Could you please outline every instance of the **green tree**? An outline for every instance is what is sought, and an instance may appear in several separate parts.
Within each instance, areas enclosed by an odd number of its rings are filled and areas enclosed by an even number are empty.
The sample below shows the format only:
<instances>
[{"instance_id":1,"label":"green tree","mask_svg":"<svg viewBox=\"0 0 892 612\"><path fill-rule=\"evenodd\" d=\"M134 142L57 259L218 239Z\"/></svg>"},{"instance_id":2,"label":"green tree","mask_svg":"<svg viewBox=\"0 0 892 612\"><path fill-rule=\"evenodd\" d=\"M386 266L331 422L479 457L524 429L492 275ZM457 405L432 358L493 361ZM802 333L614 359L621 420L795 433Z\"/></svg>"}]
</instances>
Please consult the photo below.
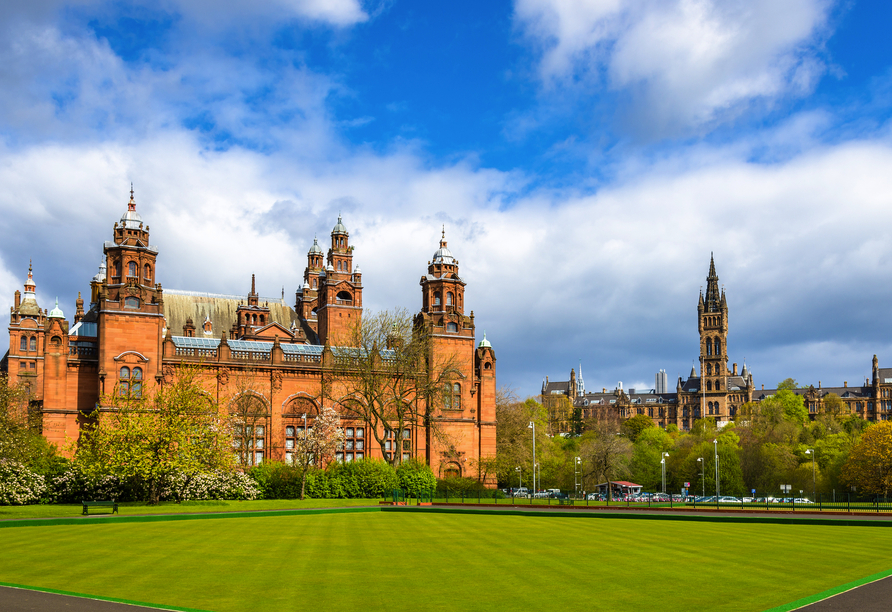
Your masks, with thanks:
<instances>
[{"instance_id":1,"label":"green tree","mask_svg":"<svg viewBox=\"0 0 892 612\"><path fill-rule=\"evenodd\" d=\"M650 428L655 428L652 419L644 415L639 414L627 419L622 425L622 431L631 442L635 443L642 432Z\"/></svg>"},{"instance_id":2,"label":"green tree","mask_svg":"<svg viewBox=\"0 0 892 612\"><path fill-rule=\"evenodd\" d=\"M530 421L535 423L537 461L549 454L554 439L547 436L548 416L544 407L532 397L520 403L512 393L503 390L501 394L497 394L496 411L497 455L498 461L497 472L499 481L509 486L517 486L521 475L526 486L532 483L532 430L529 426Z\"/></svg>"},{"instance_id":3,"label":"green tree","mask_svg":"<svg viewBox=\"0 0 892 612\"><path fill-rule=\"evenodd\" d=\"M51 470L53 465L62 460L56 456L55 446L48 443L39 432L39 416L29 410L28 398L22 385L10 385L7 376L0 374L0 460L7 460L22 464L39 473L46 473Z\"/></svg>"},{"instance_id":4,"label":"green tree","mask_svg":"<svg viewBox=\"0 0 892 612\"><path fill-rule=\"evenodd\" d=\"M800 388L796 381L792 378L788 378L781 382L777 384L777 390L794 390Z\"/></svg>"},{"instance_id":5,"label":"green tree","mask_svg":"<svg viewBox=\"0 0 892 612\"><path fill-rule=\"evenodd\" d=\"M86 426L74 460L87 475L115 474L123 479L144 484L149 503L157 503L165 486L170 485L175 475L186 475L186 487L192 477L204 471L233 469L232 438L228 419L215 401L203 391L199 383L197 369L184 366L179 368L172 383L160 387L152 394L137 398L115 394L102 398L102 408L92 415L92 422Z\"/></svg>"},{"instance_id":6,"label":"green tree","mask_svg":"<svg viewBox=\"0 0 892 612\"><path fill-rule=\"evenodd\" d=\"M630 466L632 479L635 483L640 484L648 491L654 491L660 488L662 484L662 470L661 466L662 454L672 449L673 445L671 437L662 429L655 427L643 429L634 444Z\"/></svg>"},{"instance_id":7,"label":"green tree","mask_svg":"<svg viewBox=\"0 0 892 612\"><path fill-rule=\"evenodd\" d=\"M871 426L864 431L859 442L854 446L842 471L842 481L849 486L856 486L861 492L888 497L892 487L892 422L882 421Z\"/></svg>"}]
</instances>

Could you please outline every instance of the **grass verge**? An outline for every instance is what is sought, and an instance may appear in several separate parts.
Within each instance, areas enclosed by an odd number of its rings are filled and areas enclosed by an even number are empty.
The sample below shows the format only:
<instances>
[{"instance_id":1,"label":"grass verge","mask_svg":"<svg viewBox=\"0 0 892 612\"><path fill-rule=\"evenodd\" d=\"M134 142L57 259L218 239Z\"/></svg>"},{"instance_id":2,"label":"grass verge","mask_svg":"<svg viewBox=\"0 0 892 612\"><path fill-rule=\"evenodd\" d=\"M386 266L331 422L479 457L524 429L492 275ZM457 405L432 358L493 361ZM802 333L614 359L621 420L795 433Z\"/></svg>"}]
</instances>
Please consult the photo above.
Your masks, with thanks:
<instances>
[{"instance_id":1,"label":"grass verge","mask_svg":"<svg viewBox=\"0 0 892 612\"><path fill-rule=\"evenodd\" d=\"M364 512L200 521L150 522L4 529L0 581L127 600L222 612L245 610L449 609L496 610L571 608L688 610L695 609L754 611L779 606L889 569L888 550L892 542L892 530L852 526L584 519L570 517L390 512Z\"/></svg>"}]
</instances>

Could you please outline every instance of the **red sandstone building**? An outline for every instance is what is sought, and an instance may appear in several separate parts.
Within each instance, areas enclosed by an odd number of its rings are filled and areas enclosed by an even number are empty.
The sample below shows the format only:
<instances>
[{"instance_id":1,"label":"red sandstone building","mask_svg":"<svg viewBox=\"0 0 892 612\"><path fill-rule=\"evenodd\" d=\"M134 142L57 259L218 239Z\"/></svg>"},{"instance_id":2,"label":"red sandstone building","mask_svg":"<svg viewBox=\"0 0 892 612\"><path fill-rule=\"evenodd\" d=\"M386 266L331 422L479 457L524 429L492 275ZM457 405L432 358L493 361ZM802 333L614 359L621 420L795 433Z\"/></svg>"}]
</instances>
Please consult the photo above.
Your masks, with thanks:
<instances>
[{"instance_id":1,"label":"red sandstone building","mask_svg":"<svg viewBox=\"0 0 892 612\"><path fill-rule=\"evenodd\" d=\"M113 229L113 239L104 243L104 262L90 284L90 301L86 308L79 292L72 326L57 306L48 312L38 306L31 267L22 293L16 291L9 324L10 349L0 364L13 384L22 383L28 389L32 413L39 415L44 437L60 446L77 439L84 420L112 392L142 395L171 379L178 364L189 363L199 366L207 392L226 405L251 403L258 418L246 433L247 464L269 459L286 460L296 434L313 419L323 401L343 409L338 400L320 400L326 361L362 317L362 274L353 264L353 246L340 218L331 233L331 246L325 255L316 240L308 253L303 285L297 291L293 309L281 298L259 297L253 276L247 296L221 295L183 291L163 291L155 274L159 249L149 242L149 227L140 219L132 194L127 210ZM422 307L415 319L431 334L431 361L449 359L456 372L447 392L431 407L431 425L420 424L392 433L384 448L378 446L367 423L344 416L346 440L337 458L348 461L399 452L402 458L417 457L426 460L438 475L476 476L476 460L496 455L495 354L486 338L476 344L473 310L465 316L465 284L444 237L421 279Z\"/></svg>"}]
</instances>

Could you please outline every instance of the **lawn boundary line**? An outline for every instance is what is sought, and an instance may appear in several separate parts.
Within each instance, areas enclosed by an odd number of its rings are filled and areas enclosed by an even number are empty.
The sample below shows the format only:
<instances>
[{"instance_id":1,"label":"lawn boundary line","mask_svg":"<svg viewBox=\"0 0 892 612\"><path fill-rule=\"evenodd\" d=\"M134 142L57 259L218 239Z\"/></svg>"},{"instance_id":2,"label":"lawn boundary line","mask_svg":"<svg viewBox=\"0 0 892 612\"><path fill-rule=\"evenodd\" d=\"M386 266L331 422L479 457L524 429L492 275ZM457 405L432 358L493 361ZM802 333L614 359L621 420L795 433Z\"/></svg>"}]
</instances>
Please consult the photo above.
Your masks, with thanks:
<instances>
[{"instance_id":1,"label":"lawn boundary line","mask_svg":"<svg viewBox=\"0 0 892 612\"><path fill-rule=\"evenodd\" d=\"M814 603L816 603L859 587L892 576L892 568L832 588L813 595L802 598L790 603L768 609L764 612L790 612Z\"/></svg>"},{"instance_id":2,"label":"lawn boundary line","mask_svg":"<svg viewBox=\"0 0 892 612\"><path fill-rule=\"evenodd\" d=\"M653 513L647 514L636 512L614 511L581 512L577 511L540 510L526 510L522 508L497 510L468 507L444 507L435 505L426 507L398 506L381 506L381 512L414 512L470 514L483 515L573 517L616 519L689 521L698 522L750 523L765 524L800 525L867 526L892 527L892 521L881 521L852 518L817 518L789 516L693 515Z\"/></svg>"},{"instance_id":3,"label":"lawn boundary line","mask_svg":"<svg viewBox=\"0 0 892 612\"><path fill-rule=\"evenodd\" d=\"M169 605L157 604L132 600L80 593L42 587L23 585L12 583L0 582L0 587L4 587L46 593L99 601L104 601L152 608L164 611L181 612L211 612L206 610Z\"/></svg>"},{"instance_id":4,"label":"lawn boundary line","mask_svg":"<svg viewBox=\"0 0 892 612\"><path fill-rule=\"evenodd\" d=\"M376 506L372 507L353 507L331 508L322 509L317 508L286 510L267 510L197 513L163 514L156 514L121 516L69 517L49 518L13 519L0 521L0 529L14 527L31 527L69 525L86 525L132 523L236 518L276 517L323 514L367 512L380 512L380 508Z\"/></svg>"}]
</instances>

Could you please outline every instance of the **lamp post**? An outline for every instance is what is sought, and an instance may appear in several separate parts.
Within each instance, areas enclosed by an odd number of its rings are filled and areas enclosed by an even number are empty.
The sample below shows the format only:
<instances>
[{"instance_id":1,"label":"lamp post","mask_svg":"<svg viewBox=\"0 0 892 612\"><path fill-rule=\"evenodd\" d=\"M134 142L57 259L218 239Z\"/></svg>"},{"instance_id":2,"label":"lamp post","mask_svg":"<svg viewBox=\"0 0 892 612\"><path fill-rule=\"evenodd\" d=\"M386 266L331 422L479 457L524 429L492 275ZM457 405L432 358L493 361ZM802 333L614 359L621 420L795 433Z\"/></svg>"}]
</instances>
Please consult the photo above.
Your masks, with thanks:
<instances>
[{"instance_id":1,"label":"lamp post","mask_svg":"<svg viewBox=\"0 0 892 612\"><path fill-rule=\"evenodd\" d=\"M665 495L666 491L666 458L670 455L667 453L662 451L661 456L662 482L662 491Z\"/></svg>"},{"instance_id":2,"label":"lamp post","mask_svg":"<svg viewBox=\"0 0 892 612\"><path fill-rule=\"evenodd\" d=\"M528 427L528 428L532 430L532 452L533 474L533 494L535 494L537 490L536 487L536 470L535 472L536 464L535 435L535 425L534 421L530 421Z\"/></svg>"},{"instance_id":3,"label":"lamp post","mask_svg":"<svg viewBox=\"0 0 892 612\"><path fill-rule=\"evenodd\" d=\"M701 457L697 459L697 462L701 464L700 466L701 474L701 495L705 498L705 471L704 467L703 458Z\"/></svg>"},{"instance_id":4,"label":"lamp post","mask_svg":"<svg viewBox=\"0 0 892 612\"><path fill-rule=\"evenodd\" d=\"M520 466L515 467L515 471L517 471L519 475L519 489L522 488L522 470Z\"/></svg>"},{"instance_id":5,"label":"lamp post","mask_svg":"<svg viewBox=\"0 0 892 612\"><path fill-rule=\"evenodd\" d=\"M717 501L720 494L719 465L718 461L717 448L717 438L714 441L714 448L715 470L715 483L716 495Z\"/></svg>"},{"instance_id":6,"label":"lamp post","mask_svg":"<svg viewBox=\"0 0 892 612\"><path fill-rule=\"evenodd\" d=\"M581 458L577 456L574 462L574 494L578 499L579 483L580 485L578 476L581 470Z\"/></svg>"},{"instance_id":7,"label":"lamp post","mask_svg":"<svg viewBox=\"0 0 892 612\"><path fill-rule=\"evenodd\" d=\"M807 449L804 454L811 455L813 466L813 495L812 502L816 503L816 481L815 458L815 454L814 449Z\"/></svg>"}]
</instances>

